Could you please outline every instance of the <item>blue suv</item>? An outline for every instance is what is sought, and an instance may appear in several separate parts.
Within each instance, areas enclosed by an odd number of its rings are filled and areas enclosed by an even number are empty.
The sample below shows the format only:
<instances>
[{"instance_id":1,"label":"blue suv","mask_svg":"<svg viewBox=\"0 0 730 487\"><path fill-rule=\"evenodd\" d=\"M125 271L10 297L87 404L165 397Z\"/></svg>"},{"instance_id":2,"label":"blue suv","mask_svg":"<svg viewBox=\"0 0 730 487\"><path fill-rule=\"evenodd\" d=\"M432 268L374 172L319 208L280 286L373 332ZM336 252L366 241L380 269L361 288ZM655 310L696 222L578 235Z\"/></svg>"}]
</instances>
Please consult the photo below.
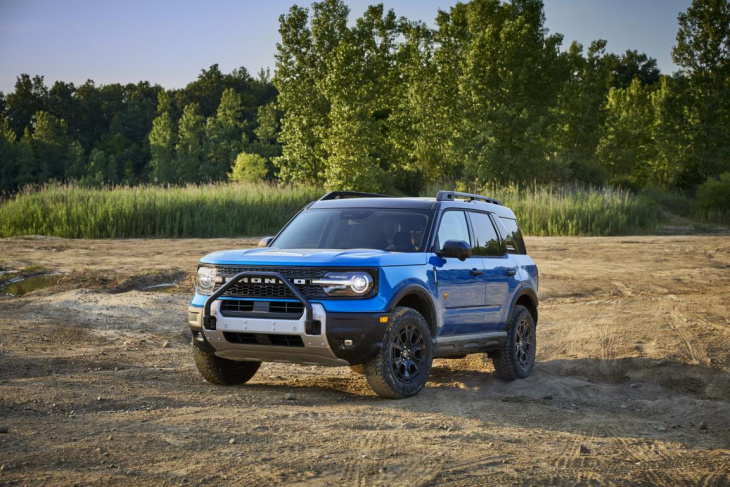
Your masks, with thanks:
<instances>
[{"instance_id":1,"label":"blue suv","mask_svg":"<svg viewBox=\"0 0 730 487\"><path fill-rule=\"evenodd\" d=\"M534 365L538 314L538 270L527 253L514 213L494 198L442 190L435 198L399 198L357 192L331 192L302 209L276 236L262 239L257 249L217 251L201 258L196 277L196 291L188 310L195 362L202 376L211 383L223 385L242 384L252 378L263 361L349 367L365 376L374 393L387 398L402 398L416 395L426 384L434 358L460 358L470 353L485 353L492 358L497 375L506 380L528 377Z\"/></svg>"}]
</instances>

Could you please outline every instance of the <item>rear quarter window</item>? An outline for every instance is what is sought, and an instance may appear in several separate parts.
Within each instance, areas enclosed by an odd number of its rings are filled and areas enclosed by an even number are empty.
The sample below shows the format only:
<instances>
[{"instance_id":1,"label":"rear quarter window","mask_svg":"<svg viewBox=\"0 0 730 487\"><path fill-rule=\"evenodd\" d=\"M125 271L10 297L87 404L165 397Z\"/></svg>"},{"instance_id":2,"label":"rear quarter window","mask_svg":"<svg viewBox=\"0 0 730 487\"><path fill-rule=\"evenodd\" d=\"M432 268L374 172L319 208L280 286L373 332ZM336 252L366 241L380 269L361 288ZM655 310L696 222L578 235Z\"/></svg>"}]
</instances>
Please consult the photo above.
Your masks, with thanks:
<instances>
[{"instance_id":1,"label":"rear quarter window","mask_svg":"<svg viewBox=\"0 0 730 487\"><path fill-rule=\"evenodd\" d=\"M506 230L506 234L502 236L507 248L507 253L518 254L527 254L523 237L515 219L500 217L499 219ZM503 228L500 228L500 232L502 232Z\"/></svg>"}]
</instances>

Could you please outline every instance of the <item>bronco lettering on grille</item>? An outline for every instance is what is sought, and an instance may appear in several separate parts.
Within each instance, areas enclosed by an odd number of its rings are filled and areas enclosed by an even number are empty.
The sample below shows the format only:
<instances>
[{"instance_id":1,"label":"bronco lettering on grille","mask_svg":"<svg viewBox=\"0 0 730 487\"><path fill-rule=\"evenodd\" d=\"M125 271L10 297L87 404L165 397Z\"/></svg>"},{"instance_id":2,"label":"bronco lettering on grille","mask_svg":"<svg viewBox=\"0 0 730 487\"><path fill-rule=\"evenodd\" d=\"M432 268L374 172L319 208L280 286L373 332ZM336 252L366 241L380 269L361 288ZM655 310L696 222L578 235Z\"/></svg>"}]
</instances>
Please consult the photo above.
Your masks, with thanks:
<instances>
[{"instance_id":1,"label":"bronco lettering on grille","mask_svg":"<svg viewBox=\"0 0 730 487\"><path fill-rule=\"evenodd\" d=\"M244 277L238 280L240 283L249 284L284 284L281 280L276 278L262 277ZM305 285L311 283L311 279L292 279L292 282L296 285ZM226 277L224 282L230 279Z\"/></svg>"}]
</instances>

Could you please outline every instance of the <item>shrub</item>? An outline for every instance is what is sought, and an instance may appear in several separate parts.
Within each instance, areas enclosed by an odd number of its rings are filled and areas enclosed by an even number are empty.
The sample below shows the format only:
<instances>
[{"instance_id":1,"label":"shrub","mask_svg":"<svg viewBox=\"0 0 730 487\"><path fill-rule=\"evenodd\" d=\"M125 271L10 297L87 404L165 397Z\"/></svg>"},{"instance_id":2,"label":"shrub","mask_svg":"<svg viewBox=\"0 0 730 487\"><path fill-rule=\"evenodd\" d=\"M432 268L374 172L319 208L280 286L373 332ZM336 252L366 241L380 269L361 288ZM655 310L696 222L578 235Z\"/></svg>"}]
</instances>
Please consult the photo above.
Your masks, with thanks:
<instances>
[{"instance_id":1,"label":"shrub","mask_svg":"<svg viewBox=\"0 0 730 487\"><path fill-rule=\"evenodd\" d=\"M266 164L266 159L259 155L242 152L237 156L231 172L227 175L230 181L239 182L257 182L262 181L266 178L268 170Z\"/></svg>"},{"instance_id":2,"label":"shrub","mask_svg":"<svg viewBox=\"0 0 730 487\"><path fill-rule=\"evenodd\" d=\"M703 220L717 222L730 222L730 172L725 172L717 179L712 178L707 180L698 188L697 195L697 216Z\"/></svg>"}]
</instances>

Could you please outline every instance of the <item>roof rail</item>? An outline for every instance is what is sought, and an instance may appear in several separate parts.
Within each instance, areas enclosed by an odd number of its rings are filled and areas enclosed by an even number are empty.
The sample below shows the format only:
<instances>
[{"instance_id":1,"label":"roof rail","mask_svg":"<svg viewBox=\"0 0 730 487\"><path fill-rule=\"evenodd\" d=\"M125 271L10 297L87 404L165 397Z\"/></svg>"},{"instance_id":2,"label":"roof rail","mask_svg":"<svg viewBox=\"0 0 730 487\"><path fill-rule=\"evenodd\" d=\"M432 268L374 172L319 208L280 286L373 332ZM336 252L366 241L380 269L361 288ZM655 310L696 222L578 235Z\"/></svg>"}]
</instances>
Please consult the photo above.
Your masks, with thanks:
<instances>
[{"instance_id":1,"label":"roof rail","mask_svg":"<svg viewBox=\"0 0 730 487\"><path fill-rule=\"evenodd\" d=\"M375 197L391 197L388 195L371 193L348 191L333 191L326 194L319 199L319 201L333 200L337 199L350 198Z\"/></svg>"},{"instance_id":2,"label":"roof rail","mask_svg":"<svg viewBox=\"0 0 730 487\"><path fill-rule=\"evenodd\" d=\"M497 205L502 205L500 201L496 199L489 197L473 194L460 192L450 191L439 191L436 198L437 201L454 201L457 197L466 199L468 201L476 200L485 202Z\"/></svg>"}]
</instances>

